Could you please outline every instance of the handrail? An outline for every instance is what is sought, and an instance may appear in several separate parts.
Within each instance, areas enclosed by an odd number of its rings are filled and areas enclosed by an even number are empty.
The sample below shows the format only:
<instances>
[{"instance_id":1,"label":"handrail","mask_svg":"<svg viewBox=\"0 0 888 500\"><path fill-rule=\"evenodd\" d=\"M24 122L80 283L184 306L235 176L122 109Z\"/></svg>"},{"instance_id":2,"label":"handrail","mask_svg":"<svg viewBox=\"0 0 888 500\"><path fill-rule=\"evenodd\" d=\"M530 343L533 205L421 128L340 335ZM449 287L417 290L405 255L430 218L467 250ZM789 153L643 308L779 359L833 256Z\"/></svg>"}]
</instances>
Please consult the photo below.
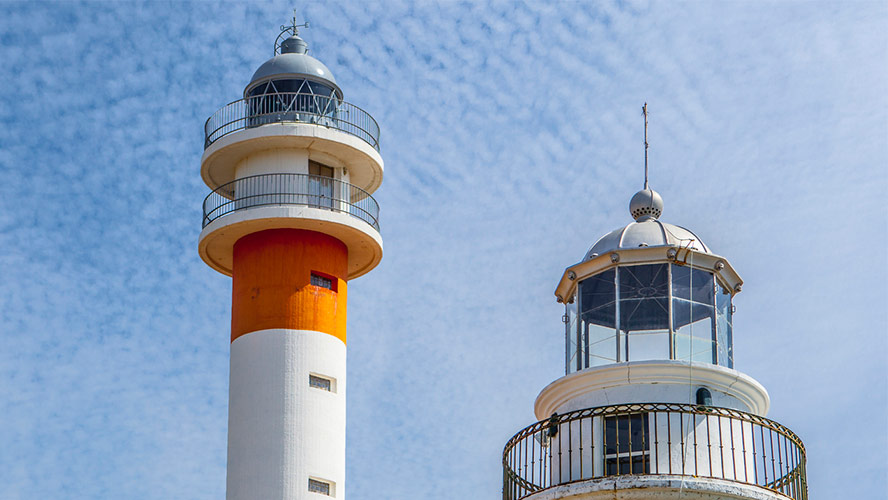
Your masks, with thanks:
<instances>
[{"instance_id":1,"label":"handrail","mask_svg":"<svg viewBox=\"0 0 888 500\"><path fill-rule=\"evenodd\" d=\"M276 173L278 174L263 174L241 178L218 187L207 196L203 203L202 228L218 218L239 210L268 205L299 205L346 213L371 225L375 230L379 231L379 206L375 199L366 191L356 186L329 177L304 174Z\"/></svg>"},{"instance_id":2,"label":"handrail","mask_svg":"<svg viewBox=\"0 0 888 500\"><path fill-rule=\"evenodd\" d=\"M360 138L379 152L379 126L369 113L354 105L343 101L334 96L326 96L307 93L278 92L248 97L232 102L221 108L208 118L205 124L205 149L219 139L231 133L272 123L294 122L315 124L337 129Z\"/></svg>"},{"instance_id":3,"label":"handrail","mask_svg":"<svg viewBox=\"0 0 888 500\"><path fill-rule=\"evenodd\" d=\"M627 475L672 475L714 478L766 488L796 500L807 500L806 459L804 444L791 430L776 422L760 416L727 408L671 403L645 403L607 406L577 410L534 423L519 432L507 442L503 455L503 500L518 500L555 486L604 477Z\"/></svg>"}]
</instances>

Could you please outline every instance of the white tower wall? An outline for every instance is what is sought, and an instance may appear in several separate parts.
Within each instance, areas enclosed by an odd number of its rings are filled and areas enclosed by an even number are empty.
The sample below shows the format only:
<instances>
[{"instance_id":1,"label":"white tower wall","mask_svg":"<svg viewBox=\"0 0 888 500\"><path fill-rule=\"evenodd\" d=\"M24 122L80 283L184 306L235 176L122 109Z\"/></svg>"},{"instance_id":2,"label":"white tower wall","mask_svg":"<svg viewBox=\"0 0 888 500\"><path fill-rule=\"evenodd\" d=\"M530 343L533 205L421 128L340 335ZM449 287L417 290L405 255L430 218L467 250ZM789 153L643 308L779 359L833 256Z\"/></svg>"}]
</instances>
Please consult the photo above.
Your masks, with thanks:
<instances>
[{"instance_id":1,"label":"white tower wall","mask_svg":"<svg viewBox=\"0 0 888 500\"><path fill-rule=\"evenodd\" d=\"M235 177L239 179L250 176L266 174L288 173L293 174L309 174L308 164L309 153L306 149L282 148L280 149L262 150L254 152L240 160L235 168Z\"/></svg>"},{"instance_id":2,"label":"white tower wall","mask_svg":"<svg viewBox=\"0 0 888 500\"><path fill-rule=\"evenodd\" d=\"M658 360L611 364L572 373L554 381L541 391L535 403L535 412L538 419L546 419L554 412L563 413L580 409L619 404L644 403L663 403L696 404L696 389L707 388L712 395L712 406L734 409L762 416L767 414L771 402L766 389L750 376L735 370L707 363L691 363L680 361Z\"/></svg>"},{"instance_id":3,"label":"white tower wall","mask_svg":"<svg viewBox=\"0 0 888 500\"><path fill-rule=\"evenodd\" d=\"M335 498L345 498L346 346L341 340L329 334L307 330L274 329L254 332L238 337L231 345L227 500L294 499L312 498L308 490L309 478L331 484L330 493ZM309 386L310 374L331 380L331 391Z\"/></svg>"}]
</instances>

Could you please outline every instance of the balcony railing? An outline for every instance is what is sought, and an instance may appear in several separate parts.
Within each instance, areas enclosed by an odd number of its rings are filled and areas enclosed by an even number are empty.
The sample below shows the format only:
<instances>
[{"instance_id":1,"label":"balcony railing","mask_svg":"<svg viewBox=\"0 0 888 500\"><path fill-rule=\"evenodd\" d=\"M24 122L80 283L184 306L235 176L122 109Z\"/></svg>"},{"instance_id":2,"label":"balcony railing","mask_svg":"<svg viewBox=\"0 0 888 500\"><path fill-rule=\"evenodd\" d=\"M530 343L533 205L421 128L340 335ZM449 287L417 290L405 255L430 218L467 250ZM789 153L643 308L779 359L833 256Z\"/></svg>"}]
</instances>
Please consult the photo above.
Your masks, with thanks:
<instances>
[{"instance_id":1,"label":"balcony railing","mask_svg":"<svg viewBox=\"0 0 888 500\"><path fill-rule=\"evenodd\" d=\"M516 434L506 445L503 455L504 479L503 500L517 500L555 486L605 477L628 475L672 475L714 478L766 488L796 500L807 500L805 449L800 439L791 431L777 422L745 412L715 407L678 404L653 403L610 406L578 410L535 423Z\"/></svg>"},{"instance_id":2,"label":"balcony railing","mask_svg":"<svg viewBox=\"0 0 888 500\"><path fill-rule=\"evenodd\" d=\"M294 122L315 124L337 129L360 138L379 151L379 127L375 120L365 111L358 107L334 97L303 93L280 93L253 96L235 101L225 106L208 118L205 124L205 149L215 141L233 132L272 123Z\"/></svg>"},{"instance_id":3,"label":"balcony railing","mask_svg":"<svg viewBox=\"0 0 888 500\"><path fill-rule=\"evenodd\" d=\"M305 206L346 213L363 221L379 231L379 206L370 194L358 187L329 177L303 174L263 174L239 179L222 185L207 196L203 204L203 228L216 219L236 211L254 207L274 205L292 205Z\"/></svg>"}]
</instances>

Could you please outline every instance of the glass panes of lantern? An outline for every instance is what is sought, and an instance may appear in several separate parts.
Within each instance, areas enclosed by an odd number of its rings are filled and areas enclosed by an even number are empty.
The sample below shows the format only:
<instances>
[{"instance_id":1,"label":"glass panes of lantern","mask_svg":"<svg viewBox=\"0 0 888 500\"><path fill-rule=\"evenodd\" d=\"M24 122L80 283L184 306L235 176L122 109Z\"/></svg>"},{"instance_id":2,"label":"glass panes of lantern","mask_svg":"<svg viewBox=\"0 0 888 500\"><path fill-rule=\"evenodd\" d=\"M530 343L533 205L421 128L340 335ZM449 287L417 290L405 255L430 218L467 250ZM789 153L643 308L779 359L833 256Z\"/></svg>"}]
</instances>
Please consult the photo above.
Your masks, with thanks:
<instances>
[{"instance_id":1,"label":"glass panes of lantern","mask_svg":"<svg viewBox=\"0 0 888 500\"><path fill-rule=\"evenodd\" d=\"M729 291L719 285L716 295L716 320L718 359L718 364L733 369L732 323L732 317L733 311L732 300L732 296Z\"/></svg>"},{"instance_id":2,"label":"glass panes of lantern","mask_svg":"<svg viewBox=\"0 0 888 500\"><path fill-rule=\"evenodd\" d=\"M615 283L616 270L611 269L585 279L579 285L578 302L581 313L574 335L575 339L577 358L573 366L568 366L568 372L577 370L592 366L614 363L618 361L617 355Z\"/></svg>"},{"instance_id":3,"label":"glass panes of lantern","mask_svg":"<svg viewBox=\"0 0 888 500\"><path fill-rule=\"evenodd\" d=\"M303 79L281 79L264 82L251 89L247 101L250 119L249 126L254 126L283 121L292 121L313 123L324 117L336 117L340 101L332 88L323 84Z\"/></svg>"},{"instance_id":4,"label":"glass panes of lantern","mask_svg":"<svg viewBox=\"0 0 888 500\"><path fill-rule=\"evenodd\" d=\"M733 368L731 295L721 288L711 272L684 265L662 263L615 267L584 279L579 282L574 304L568 304L566 310L565 340L566 344L565 360L567 373L605 364L629 361L668 359L712 363Z\"/></svg>"},{"instance_id":5,"label":"glass panes of lantern","mask_svg":"<svg viewBox=\"0 0 888 500\"><path fill-rule=\"evenodd\" d=\"M715 285L712 273L686 266L672 265L673 310L672 315L674 338L674 359L717 364L714 330L714 299Z\"/></svg>"},{"instance_id":6,"label":"glass panes of lantern","mask_svg":"<svg viewBox=\"0 0 888 500\"><path fill-rule=\"evenodd\" d=\"M626 360L657 359L669 359L669 346L668 289L669 285L667 264L655 264L623 267L619 268L619 307L621 346L625 345Z\"/></svg>"}]
</instances>

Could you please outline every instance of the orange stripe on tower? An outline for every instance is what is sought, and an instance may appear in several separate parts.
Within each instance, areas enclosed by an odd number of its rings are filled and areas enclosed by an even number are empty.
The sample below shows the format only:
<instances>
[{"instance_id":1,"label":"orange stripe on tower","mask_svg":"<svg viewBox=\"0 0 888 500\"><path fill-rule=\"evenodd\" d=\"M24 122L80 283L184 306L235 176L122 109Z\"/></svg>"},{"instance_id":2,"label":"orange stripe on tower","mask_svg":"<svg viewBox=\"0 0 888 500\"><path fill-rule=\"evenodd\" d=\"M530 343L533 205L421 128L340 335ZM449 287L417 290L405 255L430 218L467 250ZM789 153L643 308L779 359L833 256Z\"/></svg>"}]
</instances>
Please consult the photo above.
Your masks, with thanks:
<instances>
[{"instance_id":1,"label":"orange stripe on tower","mask_svg":"<svg viewBox=\"0 0 888 500\"><path fill-rule=\"evenodd\" d=\"M325 332L346 342L347 248L343 242L325 234L307 230L289 229L271 229L244 236L235 243L233 251L232 339L254 331L281 328ZM320 286L311 285L311 272L332 279L334 291Z\"/></svg>"}]
</instances>

